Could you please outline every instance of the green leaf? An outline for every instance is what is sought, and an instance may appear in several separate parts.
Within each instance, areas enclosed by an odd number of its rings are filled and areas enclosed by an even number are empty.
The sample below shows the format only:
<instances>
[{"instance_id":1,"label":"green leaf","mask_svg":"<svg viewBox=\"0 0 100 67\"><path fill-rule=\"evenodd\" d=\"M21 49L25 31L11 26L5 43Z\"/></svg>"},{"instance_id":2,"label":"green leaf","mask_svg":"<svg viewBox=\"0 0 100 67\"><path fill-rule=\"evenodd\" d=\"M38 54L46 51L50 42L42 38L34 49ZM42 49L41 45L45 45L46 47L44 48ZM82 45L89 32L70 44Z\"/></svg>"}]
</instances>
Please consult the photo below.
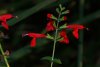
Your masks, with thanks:
<instances>
[{"instance_id":1,"label":"green leaf","mask_svg":"<svg viewBox=\"0 0 100 67\"><path fill-rule=\"evenodd\" d=\"M63 6L60 4L59 5L61 11L65 10L65 7L61 7Z\"/></svg>"},{"instance_id":2,"label":"green leaf","mask_svg":"<svg viewBox=\"0 0 100 67\"><path fill-rule=\"evenodd\" d=\"M69 12L69 10L65 10L67 11L63 11L62 14L65 15L63 14L68 14Z\"/></svg>"},{"instance_id":3,"label":"green leaf","mask_svg":"<svg viewBox=\"0 0 100 67\"><path fill-rule=\"evenodd\" d=\"M58 64L62 64L61 60L59 59L54 59L53 62Z\"/></svg>"},{"instance_id":4,"label":"green leaf","mask_svg":"<svg viewBox=\"0 0 100 67\"><path fill-rule=\"evenodd\" d=\"M65 24L59 27L59 29L63 29L66 28L67 24L65 22Z\"/></svg>"},{"instance_id":5,"label":"green leaf","mask_svg":"<svg viewBox=\"0 0 100 67\"><path fill-rule=\"evenodd\" d=\"M63 38L60 38L56 41L60 41L64 39Z\"/></svg>"},{"instance_id":6,"label":"green leaf","mask_svg":"<svg viewBox=\"0 0 100 67\"><path fill-rule=\"evenodd\" d=\"M56 8L56 11L59 15L60 11L59 8Z\"/></svg>"},{"instance_id":7,"label":"green leaf","mask_svg":"<svg viewBox=\"0 0 100 67\"><path fill-rule=\"evenodd\" d=\"M56 22L54 20L53 25L56 29L57 25L56 27Z\"/></svg>"},{"instance_id":8,"label":"green leaf","mask_svg":"<svg viewBox=\"0 0 100 67\"><path fill-rule=\"evenodd\" d=\"M60 3L59 5L60 9L62 9L62 5Z\"/></svg>"},{"instance_id":9,"label":"green leaf","mask_svg":"<svg viewBox=\"0 0 100 67\"><path fill-rule=\"evenodd\" d=\"M47 60L51 62L52 62L52 57L48 56L44 57L40 60Z\"/></svg>"},{"instance_id":10,"label":"green leaf","mask_svg":"<svg viewBox=\"0 0 100 67\"><path fill-rule=\"evenodd\" d=\"M65 10L65 7L62 7L61 11Z\"/></svg>"},{"instance_id":11,"label":"green leaf","mask_svg":"<svg viewBox=\"0 0 100 67\"><path fill-rule=\"evenodd\" d=\"M51 40L55 39L49 34L47 34L47 38L49 39L53 39Z\"/></svg>"},{"instance_id":12,"label":"green leaf","mask_svg":"<svg viewBox=\"0 0 100 67\"><path fill-rule=\"evenodd\" d=\"M51 18L55 20L57 20L57 19L53 14Z\"/></svg>"},{"instance_id":13,"label":"green leaf","mask_svg":"<svg viewBox=\"0 0 100 67\"><path fill-rule=\"evenodd\" d=\"M61 21L59 22L64 21L67 19L64 19L64 16L59 19Z\"/></svg>"},{"instance_id":14,"label":"green leaf","mask_svg":"<svg viewBox=\"0 0 100 67\"><path fill-rule=\"evenodd\" d=\"M57 63L58 64L62 64L61 60L59 59L54 59L52 62L52 57L48 56L44 57L40 60L47 60L51 62Z\"/></svg>"},{"instance_id":15,"label":"green leaf","mask_svg":"<svg viewBox=\"0 0 100 67\"><path fill-rule=\"evenodd\" d=\"M57 37L57 40L60 39L60 34L59 36L60 32Z\"/></svg>"}]
</instances>

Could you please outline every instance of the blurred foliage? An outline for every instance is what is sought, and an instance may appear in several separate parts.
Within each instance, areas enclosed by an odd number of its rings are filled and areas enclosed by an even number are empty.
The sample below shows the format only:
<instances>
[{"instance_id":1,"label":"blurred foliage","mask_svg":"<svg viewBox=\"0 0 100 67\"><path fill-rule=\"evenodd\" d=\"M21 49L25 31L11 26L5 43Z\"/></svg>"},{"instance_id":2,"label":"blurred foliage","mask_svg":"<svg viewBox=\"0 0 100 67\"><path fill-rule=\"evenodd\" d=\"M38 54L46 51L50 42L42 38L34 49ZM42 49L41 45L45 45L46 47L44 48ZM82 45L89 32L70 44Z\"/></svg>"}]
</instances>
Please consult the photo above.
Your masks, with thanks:
<instances>
[{"instance_id":1,"label":"blurred foliage","mask_svg":"<svg viewBox=\"0 0 100 67\"><path fill-rule=\"evenodd\" d=\"M31 32L43 33L47 22L47 16L46 18L47 13L52 13L56 15L56 13L55 8L58 7L59 3L63 4L66 8L70 10L70 14L66 15L68 18L67 22L69 23L67 24L76 23L82 24L89 28L89 31L84 30L84 35L83 46L84 48L83 53L84 51L83 57L84 67L100 67L100 48L99 50L100 44L100 35L99 37L100 31L100 9L100 4L99 6L100 0L84 0L84 5L82 6L78 6L80 5L80 0L0 0L0 15L7 13L12 13L14 16L18 16L18 18L14 18L10 20L7 22L10 26L10 30L5 30L1 25L0 27L0 31L2 31L6 34L5 35L7 38L4 39L2 43L4 50L4 51L9 50L11 54L10 55L8 59L10 63L11 67L49 67L50 65L50 63L46 61L40 60L42 57L47 56L51 56L52 52L52 46L53 42L45 39L38 39L37 41L37 45L34 49L29 46L31 38L26 37L22 38L22 33ZM56 53L55 57L60 59L62 63L61 65L54 64L56 65L53 67L77 67L77 62L78 48L79 40L76 40L72 35L72 33L68 32L68 37L69 35L70 42L68 45L64 44L58 43L56 49ZM82 7L82 16L81 18L80 12L80 8ZM4 62L0 60L1 64L0 65Z\"/></svg>"}]
</instances>

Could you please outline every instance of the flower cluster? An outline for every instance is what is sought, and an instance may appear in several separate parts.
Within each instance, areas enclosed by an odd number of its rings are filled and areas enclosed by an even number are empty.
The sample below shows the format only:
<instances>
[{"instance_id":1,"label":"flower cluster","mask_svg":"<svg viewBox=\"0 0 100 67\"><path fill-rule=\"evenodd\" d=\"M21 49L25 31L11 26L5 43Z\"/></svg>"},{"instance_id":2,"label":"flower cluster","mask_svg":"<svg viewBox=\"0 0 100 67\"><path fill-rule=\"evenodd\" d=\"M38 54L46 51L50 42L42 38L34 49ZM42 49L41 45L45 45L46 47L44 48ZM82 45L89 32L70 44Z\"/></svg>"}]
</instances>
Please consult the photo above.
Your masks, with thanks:
<instances>
[{"instance_id":1,"label":"flower cluster","mask_svg":"<svg viewBox=\"0 0 100 67\"><path fill-rule=\"evenodd\" d=\"M60 37L64 38L58 42L66 43L67 45L69 42L67 35L66 35L66 30L65 29L72 29L73 30L72 32L74 36L77 39L79 38L79 35L78 32L79 30L81 30L85 28L83 25L80 25L80 24L70 24L70 25L64 24L63 26L60 26L58 29L63 28L62 31L60 31ZM46 27L46 29L47 31L52 31L55 30L57 28L54 26L54 23L55 21L49 21ZM51 18L51 20L53 15L52 14L47 14L47 16L48 18ZM68 20L66 19L67 17L65 16L63 17L63 21ZM62 18L61 18L62 19ZM64 30L63 30L64 29Z\"/></svg>"},{"instance_id":2,"label":"flower cluster","mask_svg":"<svg viewBox=\"0 0 100 67\"><path fill-rule=\"evenodd\" d=\"M63 22L64 20L64 22L67 21L67 17L65 16L68 12L69 14L69 10L65 10L65 7L62 7L61 3L59 6L60 7L56 9L56 11L58 14L58 16L57 17L50 13L47 14L47 17L49 20L46 26L45 31L46 29L46 34L42 34L31 32L24 34L21 35L23 36L27 36L33 39L31 40L30 45L32 47L34 47L36 46L36 42L37 38L45 38L50 39L54 41L53 48L52 56L53 57L49 57L50 62L51 61L51 67L53 67L53 62L56 60L57 63L61 64L61 61L59 59L55 59L54 56L55 50L56 42L59 42L67 44L69 43L69 39L67 35L67 29L71 29L73 36L77 39L79 39L79 33L78 35L79 30L88 29L83 26L84 25L78 24L70 24L64 23ZM12 14L3 14L5 15L1 15L0 18L1 25L6 29L7 29L8 31L9 27L7 23L7 19L8 20L14 17ZM1 52L4 57L5 60L7 58L5 56L9 55L10 54L9 51L7 51L4 53L2 49L1 44L0 45ZM49 34L50 31L53 31L54 33L54 35ZM5 62L7 65L7 67L9 67L8 61L6 60ZM62 24L61 26L60 22L61 23L63 23L63 26ZM46 59L47 58L48 60L48 57L43 58ZM50 59L51 58L51 60Z\"/></svg>"},{"instance_id":3,"label":"flower cluster","mask_svg":"<svg viewBox=\"0 0 100 67\"><path fill-rule=\"evenodd\" d=\"M47 14L47 17L49 20L46 26L46 30L47 32L52 31L58 31L57 34L56 40L62 43L64 43L68 44L69 42L68 36L66 35L67 33L66 34L66 29L71 29L72 31L73 36L77 39L79 38L79 36L78 31L83 29L86 28L82 25L78 24L73 24L67 25L66 23L62 25L59 24L63 22L61 21L66 21L67 20L67 16L66 18L65 14L69 13L69 10L65 10L65 7L62 7L61 5L58 7L61 7L56 9L56 10L58 14L58 17L57 17L50 13ZM31 42L30 46L33 47L37 46L36 45L36 39L39 38L46 38L54 40L54 37L53 36L49 34L45 34L31 33L28 33L23 35L26 36L26 35L33 38L31 41Z\"/></svg>"},{"instance_id":4,"label":"flower cluster","mask_svg":"<svg viewBox=\"0 0 100 67\"><path fill-rule=\"evenodd\" d=\"M71 24L69 25L66 23L61 26L60 23L62 23L62 21L66 21L67 20L67 17L66 16L64 16L65 14L69 13L69 10L65 10L65 7L63 7L60 5L60 9L57 8L56 11L58 12L59 16L58 18L53 15L54 15L49 13L49 14L47 14L47 18L50 18L50 21L47 23L47 26L46 26L46 31L53 31L57 29L59 30L59 35L57 36L58 37L58 40L60 42L68 44L69 42L68 36L66 35L66 29L71 29L72 31L73 36L77 39L79 38L79 35L78 32L80 30L84 29L85 27L82 25L81 24ZM59 24L58 27L57 24ZM49 37L49 38L51 38ZM51 20L52 20L52 21ZM50 36L50 35L49 35ZM60 39L59 39L60 38Z\"/></svg>"}]
</instances>

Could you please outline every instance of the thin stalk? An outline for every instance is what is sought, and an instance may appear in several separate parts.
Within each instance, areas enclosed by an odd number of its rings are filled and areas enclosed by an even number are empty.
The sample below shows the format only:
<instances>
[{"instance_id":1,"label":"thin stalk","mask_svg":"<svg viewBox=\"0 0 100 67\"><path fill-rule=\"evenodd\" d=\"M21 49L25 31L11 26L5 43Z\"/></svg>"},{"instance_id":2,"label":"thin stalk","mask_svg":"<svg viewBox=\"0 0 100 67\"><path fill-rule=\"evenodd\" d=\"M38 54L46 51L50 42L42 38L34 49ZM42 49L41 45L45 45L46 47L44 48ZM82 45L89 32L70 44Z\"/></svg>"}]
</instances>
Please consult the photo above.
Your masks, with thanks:
<instances>
[{"instance_id":1,"label":"thin stalk","mask_svg":"<svg viewBox=\"0 0 100 67\"><path fill-rule=\"evenodd\" d=\"M10 67L10 66L6 57L2 48L1 43L0 42L0 50L5 62L6 66L9 67Z\"/></svg>"},{"instance_id":2,"label":"thin stalk","mask_svg":"<svg viewBox=\"0 0 100 67\"><path fill-rule=\"evenodd\" d=\"M83 67L83 31L81 31L79 32L80 36L79 41L80 43L78 47L78 67ZM80 0L79 9L79 19L82 19L84 14L84 1L86 0Z\"/></svg>"},{"instance_id":3,"label":"thin stalk","mask_svg":"<svg viewBox=\"0 0 100 67\"><path fill-rule=\"evenodd\" d=\"M56 43L57 41L58 29L56 29L54 40L53 50L52 55L52 61L50 67L53 67L53 63L55 52ZM60 23L57 23L57 27L58 25Z\"/></svg>"},{"instance_id":4,"label":"thin stalk","mask_svg":"<svg viewBox=\"0 0 100 67\"><path fill-rule=\"evenodd\" d=\"M58 17L56 29L55 33L54 42L52 55L52 61L50 67L53 67L53 65L54 61L53 63L55 53L55 49L57 40L58 32L59 21L60 15L61 17L61 12L60 12Z\"/></svg>"},{"instance_id":5,"label":"thin stalk","mask_svg":"<svg viewBox=\"0 0 100 67\"><path fill-rule=\"evenodd\" d=\"M78 46L78 67L83 67L83 40L82 42L83 38L83 31L80 32L80 37L81 37L79 41L80 41L80 44Z\"/></svg>"}]
</instances>

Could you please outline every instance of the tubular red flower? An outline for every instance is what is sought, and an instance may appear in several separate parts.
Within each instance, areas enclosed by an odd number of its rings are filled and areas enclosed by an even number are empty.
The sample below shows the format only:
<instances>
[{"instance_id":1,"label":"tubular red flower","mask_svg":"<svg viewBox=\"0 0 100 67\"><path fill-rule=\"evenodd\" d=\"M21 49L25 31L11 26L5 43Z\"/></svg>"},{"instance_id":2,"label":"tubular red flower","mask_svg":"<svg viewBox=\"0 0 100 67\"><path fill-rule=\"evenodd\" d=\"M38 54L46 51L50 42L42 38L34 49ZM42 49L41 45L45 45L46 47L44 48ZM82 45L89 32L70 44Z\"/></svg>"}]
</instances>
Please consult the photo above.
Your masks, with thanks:
<instances>
[{"instance_id":1,"label":"tubular red flower","mask_svg":"<svg viewBox=\"0 0 100 67\"><path fill-rule=\"evenodd\" d=\"M8 30L9 28L7 23L6 22L2 22L1 24L4 28Z\"/></svg>"},{"instance_id":2,"label":"tubular red flower","mask_svg":"<svg viewBox=\"0 0 100 67\"><path fill-rule=\"evenodd\" d=\"M67 18L68 17L64 16L64 20L67 20Z\"/></svg>"},{"instance_id":3,"label":"tubular red flower","mask_svg":"<svg viewBox=\"0 0 100 67\"><path fill-rule=\"evenodd\" d=\"M69 25L66 27L73 30L72 34L73 32L74 37L78 39L79 37L78 31L85 28L83 25L77 24L71 24L73 25Z\"/></svg>"},{"instance_id":4,"label":"tubular red flower","mask_svg":"<svg viewBox=\"0 0 100 67\"><path fill-rule=\"evenodd\" d=\"M6 14L1 16L0 17L1 25L6 29L8 30L9 28L8 29L8 24L6 22L7 20L12 18L13 17L12 14Z\"/></svg>"},{"instance_id":5,"label":"tubular red flower","mask_svg":"<svg viewBox=\"0 0 100 67\"><path fill-rule=\"evenodd\" d=\"M51 31L55 30L55 27L53 25L53 21L49 21L47 24L46 29L46 31Z\"/></svg>"},{"instance_id":6,"label":"tubular red flower","mask_svg":"<svg viewBox=\"0 0 100 67\"><path fill-rule=\"evenodd\" d=\"M31 41L30 45L31 47L35 47L36 45L36 39L39 38L45 38L47 36L43 34L33 33L27 33L29 34L24 34L24 36L28 36L33 38ZM23 35L22 34L22 36L23 36Z\"/></svg>"},{"instance_id":7,"label":"tubular red flower","mask_svg":"<svg viewBox=\"0 0 100 67\"><path fill-rule=\"evenodd\" d=\"M12 18L14 16L11 14L5 14L1 16L0 15L0 19L7 19L5 20Z\"/></svg>"},{"instance_id":8,"label":"tubular red flower","mask_svg":"<svg viewBox=\"0 0 100 67\"><path fill-rule=\"evenodd\" d=\"M68 44L69 42L69 40L66 34L66 31L64 30L60 32L60 36L64 39L62 40L60 40L60 42Z\"/></svg>"},{"instance_id":9,"label":"tubular red flower","mask_svg":"<svg viewBox=\"0 0 100 67\"><path fill-rule=\"evenodd\" d=\"M76 28L78 29L82 29L86 28L82 25L78 24L70 24L72 25L68 25L67 28L76 29Z\"/></svg>"},{"instance_id":10,"label":"tubular red flower","mask_svg":"<svg viewBox=\"0 0 100 67\"><path fill-rule=\"evenodd\" d=\"M36 45L36 38L33 38L31 41L30 45L31 47L35 47Z\"/></svg>"},{"instance_id":11,"label":"tubular red flower","mask_svg":"<svg viewBox=\"0 0 100 67\"><path fill-rule=\"evenodd\" d=\"M52 18L52 14L47 14L48 19L49 18Z\"/></svg>"}]
</instances>

